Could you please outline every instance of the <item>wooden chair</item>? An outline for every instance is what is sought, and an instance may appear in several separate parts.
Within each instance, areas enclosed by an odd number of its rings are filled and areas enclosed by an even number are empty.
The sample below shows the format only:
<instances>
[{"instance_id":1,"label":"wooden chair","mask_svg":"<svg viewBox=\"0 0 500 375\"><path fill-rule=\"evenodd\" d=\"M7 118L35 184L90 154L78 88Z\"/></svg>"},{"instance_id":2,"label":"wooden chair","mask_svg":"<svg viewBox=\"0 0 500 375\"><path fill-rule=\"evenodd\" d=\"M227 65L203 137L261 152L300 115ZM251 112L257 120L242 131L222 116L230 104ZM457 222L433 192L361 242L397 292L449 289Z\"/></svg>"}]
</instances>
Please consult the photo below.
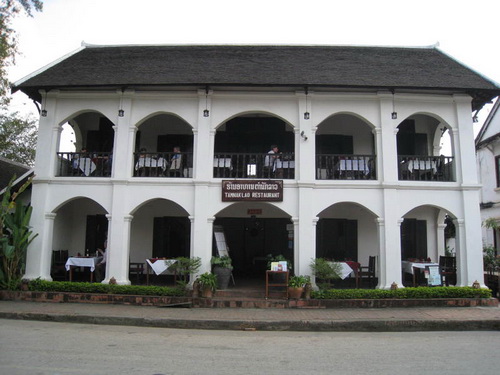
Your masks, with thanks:
<instances>
[{"instance_id":1,"label":"wooden chair","mask_svg":"<svg viewBox=\"0 0 500 375\"><path fill-rule=\"evenodd\" d=\"M135 275L137 283L139 283L141 278L144 273L144 263L132 262L130 262L129 265L129 276Z\"/></svg>"},{"instance_id":2,"label":"wooden chair","mask_svg":"<svg viewBox=\"0 0 500 375\"><path fill-rule=\"evenodd\" d=\"M361 286L363 278L368 279L370 285L372 285L375 280L376 256L369 256L369 261L368 266L360 266L357 275L359 282L359 286Z\"/></svg>"},{"instance_id":3,"label":"wooden chair","mask_svg":"<svg viewBox=\"0 0 500 375\"><path fill-rule=\"evenodd\" d=\"M54 250L52 254L51 276L53 280L60 280L65 281L67 278L67 272L65 266L68 259L68 250Z\"/></svg>"},{"instance_id":4,"label":"wooden chair","mask_svg":"<svg viewBox=\"0 0 500 375\"><path fill-rule=\"evenodd\" d=\"M456 258L451 256L439 256L439 264L441 276L444 280L445 286L449 286L451 278L451 284L454 285L456 284Z\"/></svg>"}]
</instances>

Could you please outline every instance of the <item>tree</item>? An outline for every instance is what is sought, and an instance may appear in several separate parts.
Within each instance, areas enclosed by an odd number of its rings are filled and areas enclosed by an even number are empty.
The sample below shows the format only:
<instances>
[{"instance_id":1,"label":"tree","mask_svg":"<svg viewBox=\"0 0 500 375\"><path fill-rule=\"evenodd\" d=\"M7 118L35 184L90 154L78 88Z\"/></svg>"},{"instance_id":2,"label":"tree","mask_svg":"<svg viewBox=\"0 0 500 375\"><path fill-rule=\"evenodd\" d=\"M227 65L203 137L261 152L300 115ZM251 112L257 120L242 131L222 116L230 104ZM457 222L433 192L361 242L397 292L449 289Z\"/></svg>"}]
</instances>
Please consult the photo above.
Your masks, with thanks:
<instances>
[{"instance_id":1,"label":"tree","mask_svg":"<svg viewBox=\"0 0 500 375\"><path fill-rule=\"evenodd\" d=\"M16 198L31 184L32 179L30 179L20 187L17 192L11 193L12 186L16 176L13 176L6 189L2 197L0 205L0 288L17 289L21 283L21 278L25 271L26 255L28 246L37 235L32 232L29 225L32 211L32 207L16 202Z\"/></svg>"},{"instance_id":2,"label":"tree","mask_svg":"<svg viewBox=\"0 0 500 375\"><path fill-rule=\"evenodd\" d=\"M30 166L34 166L35 153L37 137L37 121L29 117L25 119L20 118L18 113L13 113L9 115L0 112L0 155L8 159Z\"/></svg>"},{"instance_id":3,"label":"tree","mask_svg":"<svg viewBox=\"0 0 500 375\"><path fill-rule=\"evenodd\" d=\"M13 18L24 11L28 16L32 17L32 10L37 11L41 11L43 7L42 0L0 0L0 104L3 105L7 104L9 100L9 93L10 87L7 76L7 67L15 63L15 57L18 52L17 40L15 31L11 26Z\"/></svg>"},{"instance_id":4,"label":"tree","mask_svg":"<svg viewBox=\"0 0 500 375\"><path fill-rule=\"evenodd\" d=\"M10 100L10 85L7 76L7 68L15 63L15 57L18 52L18 47L16 33L12 26L12 19L23 12L31 17L34 11L41 11L43 6L42 0L0 0L0 155L9 159L28 165L33 165L35 153L37 126L36 121L30 118L22 119L17 112L8 114L8 110L7 106Z\"/></svg>"}]
</instances>

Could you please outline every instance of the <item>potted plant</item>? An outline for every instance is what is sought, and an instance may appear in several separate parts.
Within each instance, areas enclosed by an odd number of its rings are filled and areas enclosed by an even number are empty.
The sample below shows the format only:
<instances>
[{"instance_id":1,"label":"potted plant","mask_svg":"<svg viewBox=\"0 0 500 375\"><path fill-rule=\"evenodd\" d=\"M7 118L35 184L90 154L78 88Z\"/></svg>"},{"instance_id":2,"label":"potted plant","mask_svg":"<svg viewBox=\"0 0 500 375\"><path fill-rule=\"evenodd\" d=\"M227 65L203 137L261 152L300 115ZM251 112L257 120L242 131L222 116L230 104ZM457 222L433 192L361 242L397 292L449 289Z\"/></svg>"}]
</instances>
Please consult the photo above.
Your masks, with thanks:
<instances>
[{"instance_id":1,"label":"potted plant","mask_svg":"<svg viewBox=\"0 0 500 375\"><path fill-rule=\"evenodd\" d=\"M318 287L322 290L330 288L334 285L331 282L331 280L340 278L341 271L341 267L339 263L322 258L313 259L310 265L313 275L318 279L322 281L321 283L317 282Z\"/></svg>"},{"instance_id":2,"label":"potted plant","mask_svg":"<svg viewBox=\"0 0 500 375\"><path fill-rule=\"evenodd\" d=\"M201 296L205 298L212 298L213 295L217 288L217 279L216 277L213 273L207 272L206 273L199 275L197 279L201 292Z\"/></svg>"},{"instance_id":3,"label":"potted plant","mask_svg":"<svg viewBox=\"0 0 500 375\"><path fill-rule=\"evenodd\" d=\"M305 285L310 281L310 280L309 276L305 276L299 275L298 276L294 276L290 277L288 285L288 292L289 298L299 299L301 296L304 290Z\"/></svg>"},{"instance_id":4,"label":"potted plant","mask_svg":"<svg viewBox=\"0 0 500 375\"><path fill-rule=\"evenodd\" d=\"M180 278L177 280L177 284L182 288L186 288L188 284L191 275L197 272L201 265L201 258L197 257L194 258L182 257L175 258L176 262L172 264L169 268ZM168 262L172 260L164 260Z\"/></svg>"},{"instance_id":5,"label":"potted plant","mask_svg":"<svg viewBox=\"0 0 500 375\"><path fill-rule=\"evenodd\" d=\"M217 284L219 289L227 289L229 284L233 268L231 258L228 256L224 256L220 257L212 256L211 263L213 267L213 272L217 278Z\"/></svg>"}]
</instances>

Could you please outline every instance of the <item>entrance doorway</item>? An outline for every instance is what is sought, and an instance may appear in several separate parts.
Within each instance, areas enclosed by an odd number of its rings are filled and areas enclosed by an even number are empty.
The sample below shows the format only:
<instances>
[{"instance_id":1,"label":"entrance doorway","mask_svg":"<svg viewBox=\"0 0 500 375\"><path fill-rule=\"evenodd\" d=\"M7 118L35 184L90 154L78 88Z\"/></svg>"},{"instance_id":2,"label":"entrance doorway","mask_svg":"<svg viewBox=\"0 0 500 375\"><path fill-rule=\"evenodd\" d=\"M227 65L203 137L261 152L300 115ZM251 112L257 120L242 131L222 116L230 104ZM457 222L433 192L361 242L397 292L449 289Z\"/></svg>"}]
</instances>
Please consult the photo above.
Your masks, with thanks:
<instances>
[{"instance_id":1,"label":"entrance doorway","mask_svg":"<svg viewBox=\"0 0 500 375\"><path fill-rule=\"evenodd\" d=\"M108 220L105 215L101 215L87 215L86 231L85 246L85 255L88 256L95 253L98 249L96 248L105 249L104 243L107 239L108 225Z\"/></svg>"},{"instance_id":2,"label":"entrance doorway","mask_svg":"<svg viewBox=\"0 0 500 375\"><path fill-rule=\"evenodd\" d=\"M222 226L225 236L227 245L234 269L233 270L234 276L241 279L246 279L261 278L263 282L266 272L269 253L273 256L282 255L287 259L293 261L293 233L289 231L291 222L289 218L263 218L251 217L249 218L216 218L214 225ZM213 254L216 255L217 251L215 243L213 244Z\"/></svg>"}]
</instances>

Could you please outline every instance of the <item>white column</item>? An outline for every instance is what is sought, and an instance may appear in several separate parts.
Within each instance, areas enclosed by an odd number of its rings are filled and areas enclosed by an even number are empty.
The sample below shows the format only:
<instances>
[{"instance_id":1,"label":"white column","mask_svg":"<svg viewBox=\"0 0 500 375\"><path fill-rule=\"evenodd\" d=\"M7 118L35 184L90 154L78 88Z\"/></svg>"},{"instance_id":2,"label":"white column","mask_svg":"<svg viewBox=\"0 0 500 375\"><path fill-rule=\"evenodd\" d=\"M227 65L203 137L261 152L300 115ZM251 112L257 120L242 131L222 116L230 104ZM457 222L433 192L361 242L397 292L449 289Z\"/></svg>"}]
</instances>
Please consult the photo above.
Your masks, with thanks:
<instances>
[{"instance_id":1,"label":"white column","mask_svg":"<svg viewBox=\"0 0 500 375\"><path fill-rule=\"evenodd\" d=\"M375 220L378 226L379 255L377 260L377 270L376 270L378 277L378 282L377 289L385 289L381 286L385 286L389 283L387 281L388 278L386 261L387 263L387 256L385 242L385 223L384 219L376 218Z\"/></svg>"},{"instance_id":2,"label":"white column","mask_svg":"<svg viewBox=\"0 0 500 375\"><path fill-rule=\"evenodd\" d=\"M314 290L318 290L319 289L316 284L316 280L314 274L313 276L312 271L310 267L311 262L315 259L316 259L316 250L317 244L316 242L317 224L320 218L316 217L312 219L312 230L314 235L313 237L314 239L312 244L310 250L307 255L309 256L308 272L303 274L308 275L311 277L311 283Z\"/></svg>"},{"instance_id":3,"label":"white column","mask_svg":"<svg viewBox=\"0 0 500 375\"><path fill-rule=\"evenodd\" d=\"M115 131L114 140L112 170L112 177L118 179L125 179L131 176L133 168L133 156L135 141L136 127L130 124L132 108L132 98L135 93L131 89L122 94L120 90L118 94L123 97L120 100L123 111L123 117L118 116L119 105L116 110L116 126L112 127Z\"/></svg>"},{"instance_id":4,"label":"white column","mask_svg":"<svg viewBox=\"0 0 500 375\"><path fill-rule=\"evenodd\" d=\"M378 178L385 183L395 183L398 179L398 169L397 146L396 138L398 121L399 120L391 119L392 107L392 95L389 93L378 93L380 100L380 108L381 138L380 142L375 143L378 145L377 154Z\"/></svg>"},{"instance_id":5,"label":"white column","mask_svg":"<svg viewBox=\"0 0 500 375\"><path fill-rule=\"evenodd\" d=\"M444 256L445 254L445 230L447 225L445 223L441 223L437 225L437 257L436 261L440 260L439 259L439 256Z\"/></svg>"},{"instance_id":6,"label":"white column","mask_svg":"<svg viewBox=\"0 0 500 375\"><path fill-rule=\"evenodd\" d=\"M112 219L111 215L106 215L109 221L108 230L108 246L107 251L106 274L103 283L108 283L113 276L117 284L124 285L131 285L128 275L129 263L130 235L130 230L133 217L132 215L123 215L123 221L116 220L116 216L114 214L115 219Z\"/></svg>"},{"instance_id":7,"label":"white column","mask_svg":"<svg viewBox=\"0 0 500 375\"><path fill-rule=\"evenodd\" d=\"M295 136L295 159L296 163L295 170L295 179L300 182L313 182L315 179L315 127L313 127L313 112L312 105L313 93L309 93L307 96L307 109L306 106L306 95L302 92L295 93L298 97L298 129L294 130ZM309 119L304 119L304 113L309 111Z\"/></svg>"},{"instance_id":8,"label":"white column","mask_svg":"<svg viewBox=\"0 0 500 375\"><path fill-rule=\"evenodd\" d=\"M402 220L394 215L390 207L395 200L395 192L391 190L389 194L388 190L384 191L385 217L383 220L379 220L379 228L384 231L380 235L380 252L379 267L380 271L378 288L383 289L389 289L394 281L399 287L403 287L402 282L401 253L401 243L400 228Z\"/></svg>"},{"instance_id":9,"label":"white column","mask_svg":"<svg viewBox=\"0 0 500 375\"><path fill-rule=\"evenodd\" d=\"M455 144L456 150L457 168L461 173L461 182L464 184L478 184L477 167L475 153L473 122L471 116L471 98L467 95L454 95L455 106L458 128L458 140ZM453 132L454 139L456 137L455 132Z\"/></svg>"},{"instance_id":10,"label":"white column","mask_svg":"<svg viewBox=\"0 0 500 375\"><path fill-rule=\"evenodd\" d=\"M30 246L28 250L27 257L25 274L22 278L31 280L39 277L43 280L53 281L50 274L51 269L52 253L52 245L54 222L57 215L54 213L46 213L44 216L43 232L39 234L39 247Z\"/></svg>"},{"instance_id":11,"label":"white column","mask_svg":"<svg viewBox=\"0 0 500 375\"><path fill-rule=\"evenodd\" d=\"M199 257L201 260L201 266L197 274L191 278L191 283L194 281L197 275L211 271L211 266L210 262L212 255L212 244L213 222L215 221L215 217L203 217L203 215L197 215L192 222L191 258Z\"/></svg>"},{"instance_id":12,"label":"white column","mask_svg":"<svg viewBox=\"0 0 500 375\"><path fill-rule=\"evenodd\" d=\"M197 129L193 130L194 138L194 153L193 158L194 167L193 176L198 182L203 181L208 181L212 178L213 170L213 161L215 129L212 129L211 119L212 111L211 105L212 101L211 99L212 91L209 91L207 99L205 90L198 90L198 114ZM202 116L205 109L209 109L209 117Z\"/></svg>"},{"instance_id":13,"label":"white column","mask_svg":"<svg viewBox=\"0 0 500 375\"><path fill-rule=\"evenodd\" d=\"M51 280L50 274L52 250L52 245L54 222L56 215L55 213L46 212L46 203L48 195L49 184L43 183L37 183L35 180L32 187L32 202L33 210L30 222L33 234L38 234L29 246L27 251L26 260L26 269L23 278L28 279L35 279L39 277L45 280Z\"/></svg>"},{"instance_id":14,"label":"white column","mask_svg":"<svg viewBox=\"0 0 500 375\"><path fill-rule=\"evenodd\" d=\"M456 286L467 286L467 280L466 269L465 265L467 261L467 258L465 242L465 221L462 219L454 219L453 222L455 226L456 234L456 252L455 250L457 272L456 276L457 278L456 282Z\"/></svg>"},{"instance_id":15,"label":"white column","mask_svg":"<svg viewBox=\"0 0 500 375\"><path fill-rule=\"evenodd\" d=\"M56 100L55 95L50 94L50 100L47 99L48 95L41 89L42 99L42 107L47 111L47 115L44 117L40 116L39 121L35 162L35 175L40 179L47 179L53 176L56 162L57 142L59 134L59 128L58 124L55 124L56 118Z\"/></svg>"}]
</instances>

